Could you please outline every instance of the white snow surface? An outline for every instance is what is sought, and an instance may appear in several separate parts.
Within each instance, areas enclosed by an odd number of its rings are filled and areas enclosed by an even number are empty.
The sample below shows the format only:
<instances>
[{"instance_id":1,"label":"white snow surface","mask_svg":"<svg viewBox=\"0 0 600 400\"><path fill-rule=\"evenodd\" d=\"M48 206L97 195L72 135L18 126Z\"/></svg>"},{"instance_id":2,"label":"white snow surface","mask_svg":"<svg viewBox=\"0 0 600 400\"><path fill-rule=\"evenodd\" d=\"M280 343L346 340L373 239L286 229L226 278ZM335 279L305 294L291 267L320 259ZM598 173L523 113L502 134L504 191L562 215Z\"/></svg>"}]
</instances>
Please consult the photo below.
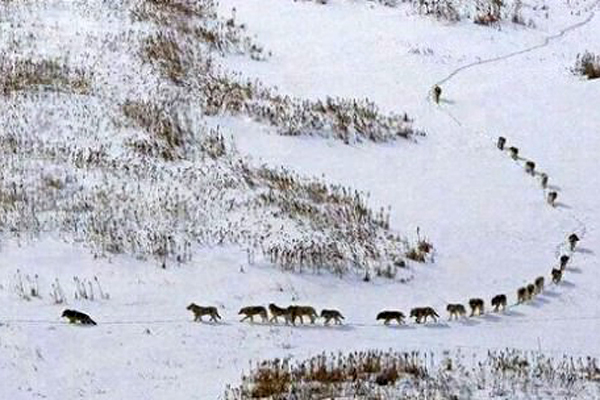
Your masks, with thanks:
<instances>
[{"instance_id":1,"label":"white snow surface","mask_svg":"<svg viewBox=\"0 0 600 400\"><path fill-rule=\"evenodd\" d=\"M193 261L163 271L153 264L124 256L95 259L84 246L60 242L51 234L37 241L2 240L0 252L0 399L93 399L217 399L228 384L236 384L251 361L275 357L303 358L325 351L378 348L439 350L461 348L478 353L506 347L539 350L555 355L569 354L600 356L600 270L597 257L600 252L600 204L598 199L600 139L600 81L587 82L569 73L577 54L587 49L600 52L600 8L597 1L548 1L550 15L532 28L504 23L499 30L466 22L451 24L413 15L404 8L391 8L358 1L332 1L327 5L287 0L220 0L224 14L236 7L236 16L273 55L264 62L232 55L222 60L228 68L278 87L281 92L309 99L328 96L368 97L386 111L407 112L428 135L415 142L347 145L318 138L280 137L269 128L246 119L217 117L209 120L235 139L239 151L272 166L284 165L302 174L315 175L369 192L374 205L391 206L392 225L412 233L418 225L436 247L435 263L414 266L414 279L405 284L377 279L368 283L328 275L288 274L267 265L247 265L246 253L227 247L198 249ZM548 287L536 300L497 314L455 322L386 329L373 319L381 309L409 310L412 306L431 305L441 314L447 303L506 293L514 304L516 289L540 275L548 276L559 255L566 252L565 237L575 231L583 238L560 285ZM243 305L307 303L319 308L340 308L347 323L338 328L239 323L237 311ZM500 134L545 172L558 193L559 207L548 207L538 181L524 174L522 166L495 148L495 140ZM57 14L44 17L62 24L54 51L60 53L83 31L111 29L110 23L69 20L69 2L57 2ZM86 311L100 324L92 328L75 328L59 318L65 306L52 304L48 292L57 277L66 293L70 307ZM111 298L93 301L72 299L74 275L92 280L95 275ZM24 301L14 291L16 269L23 275L39 275L42 298ZM186 307L190 302L217 306L224 320L219 324L193 323ZM442 81L443 101L437 106L428 99L432 84ZM481 61L454 74L459 67ZM531 48L529 52L501 58Z\"/></svg>"}]
</instances>

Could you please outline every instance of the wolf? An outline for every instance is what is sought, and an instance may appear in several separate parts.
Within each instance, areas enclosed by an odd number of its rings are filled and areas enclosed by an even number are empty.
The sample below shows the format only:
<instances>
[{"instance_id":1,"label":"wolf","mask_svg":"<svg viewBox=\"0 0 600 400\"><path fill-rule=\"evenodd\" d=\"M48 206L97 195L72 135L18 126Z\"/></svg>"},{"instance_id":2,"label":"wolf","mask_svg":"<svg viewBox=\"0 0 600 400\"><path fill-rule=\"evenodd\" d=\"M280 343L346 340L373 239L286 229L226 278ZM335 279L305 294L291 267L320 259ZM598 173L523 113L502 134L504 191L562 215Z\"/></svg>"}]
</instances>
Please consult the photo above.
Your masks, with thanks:
<instances>
[{"instance_id":1,"label":"wolf","mask_svg":"<svg viewBox=\"0 0 600 400\"><path fill-rule=\"evenodd\" d=\"M571 258L567 255L562 255L560 258L560 269L564 271L566 269L566 265L567 265L570 259Z\"/></svg>"},{"instance_id":2,"label":"wolf","mask_svg":"<svg viewBox=\"0 0 600 400\"><path fill-rule=\"evenodd\" d=\"M442 91L441 87L438 85L434 85L433 90L433 94L434 100L436 104L439 104L440 96L441 98Z\"/></svg>"},{"instance_id":3,"label":"wolf","mask_svg":"<svg viewBox=\"0 0 600 400\"><path fill-rule=\"evenodd\" d=\"M560 283L560 282L562 279L563 272L559 269L552 269L551 274L552 278L552 282L556 284Z\"/></svg>"},{"instance_id":4,"label":"wolf","mask_svg":"<svg viewBox=\"0 0 600 400\"><path fill-rule=\"evenodd\" d=\"M574 251L578 241L580 240L578 236L574 233L573 232L570 236L569 234L568 241L570 246L570 250L573 251Z\"/></svg>"},{"instance_id":5,"label":"wolf","mask_svg":"<svg viewBox=\"0 0 600 400\"><path fill-rule=\"evenodd\" d=\"M534 283L536 288L536 294L538 294L542 292L544 288L545 280L543 276L537 277Z\"/></svg>"},{"instance_id":6,"label":"wolf","mask_svg":"<svg viewBox=\"0 0 600 400\"><path fill-rule=\"evenodd\" d=\"M259 315L264 323L268 321L267 312L264 306L248 306L248 307L244 307L239 310L238 315L244 315L244 317L240 320L243 321L249 318L253 323L255 315Z\"/></svg>"},{"instance_id":7,"label":"wolf","mask_svg":"<svg viewBox=\"0 0 600 400\"><path fill-rule=\"evenodd\" d=\"M522 287L517 290L517 303L522 303L528 300L528 292L526 287Z\"/></svg>"},{"instance_id":8,"label":"wolf","mask_svg":"<svg viewBox=\"0 0 600 400\"><path fill-rule=\"evenodd\" d=\"M293 305L288 307L288 310L292 324L295 325L296 319L299 318L302 325L304 322L303 317L305 316L309 318L313 325L318 317L318 315L313 307L309 306L301 306Z\"/></svg>"},{"instance_id":9,"label":"wolf","mask_svg":"<svg viewBox=\"0 0 600 400\"><path fill-rule=\"evenodd\" d=\"M273 303L270 303L268 307L271 314L271 318L270 318L269 322L278 322L278 317L282 317L287 325L290 321L290 313L288 309L289 308L282 308Z\"/></svg>"},{"instance_id":10,"label":"wolf","mask_svg":"<svg viewBox=\"0 0 600 400\"><path fill-rule=\"evenodd\" d=\"M532 161L527 161L525 164L525 169L526 173L531 175L535 175L535 163Z\"/></svg>"},{"instance_id":11,"label":"wolf","mask_svg":"<svg viewBox=\"0 0 600 400\"><path fill-rule=\"evenodd\" d=\"M457 319L460 317L458 316L462 317L466 314L466 310L464 306L461 304L448 304L446 308L449 314L449 320L452 320L453 316Z\"/></svg>"},{"instance_id":12,"label":"wolf","mask_svg":"<svg viewBox=\"0 0 600 400\"><path fill-rule=\"evenodd\" d=\"M542 173L541 176L541 185L543 189L546 189L548 185L548 181L549 179L547 174L546 173Z\"/></svg>"},{"instance_id":13,"label":"wolf","mask_svg":"<svg viewBox=\"0 0 600 400\"><path fill-rule=\"evenodd\" d=\"M550 206L555 207L557 198L558 195L556 191L550 191L547 196L547 202Z\"/></svg>"},{"instance_id":14,"label":"wolf","mask_svg":"<svg viewBox=\"0 0 600 400\"><path fill-rule=\"evenodd\" d=\"M410 313L410 317L415 319L416 323L426 322L427 318L429 316L436 322L439 316L432 307L418 307L412 309Z\"/></svg>"},{"instance_id":15,"label":"wolf","mask_svg":"<svg viewBox=\"0 0 600 400\"><path fill-rule=\"evenodd\" d=\"M191 311L194 315L194 321L202 321L202 316L208 315L212 321L217 322L222 317L218 313L217 308L212 306L205 307L196 305L195 303L191 303L186 309Z\"/></svg>"},{"instance_id":16,"label":"wolf","mask_svg":"<svg viewBox=\"0 0 600 400\"><path fill-rule=\"evenodd\" d=\"M501 309L503 310L506 308L507 302L507 298L505 294L500 294L495 296L494 296L491 301L491 305L494 307L494 311L497 312Z\"/></svg>"},{"instance_id":17,"label":"wolf","mask_svg":"<svg viewBox=\"0 0 600 400\"><path fill-rule=\"evenodd\" d=\"M384 322L387 326L389 324L391 320L396 320L398 324L402 324L404 321L405 316L402 312L398 311L396 311L384 310L377 314L376 320L384 320Z\"/></svg>"},{"instance_id":18,"label":"wolf","mask_svg":"<svg viewBox=\"0 0 600 400\"><path fill-rule=\"evenodd\" d=\"M85 325L97 325L95 321L88 315L84 313L75 310L67 309L63 311L61 318L68 318L69 322L73 324L78 323Z\"/></svg>"},{"instance_id":19,"label":"wolf","mask_svg":"<svg viewBox=\"0 0 600 400\"><path fill-rule=\"evenodd\" d=\"M474 316L477 312L477 315L482 315L484 312L484 302L482 299L478 298L473 298L469 300L469 307L470 305L472 311L470 315L470 316Z\"/></svg>"},{"instance_id":20,"label":"wolf","mask_svg":"<svg viewBox=\"0 0 600 400\"><path fill-rule=\"evenodd\" d=\"M534 297L536 293L536 288L534 284L528 284L526 288L527 290L527 296L528 300L532 300Z\"/></svg>"},{"instance_id":21,"label":"wolf","mask_svg":"<svg viewBox=\"0 0 600 400\"><path fill-rule=\"evenodd\" d=\"M506 142L506 138L499 136L497 142L497 146L499 150L504 150L504 149Z\"/></svg>"},{"instance_id":22,"label":"wolf","mask_svg":"<svg viewBox=\"0 0 600 400\"><path fill-rule=\"evenodd\" d=\"M340 311L332 309L323 309L321 312L320 317L324 319L324 324L327 326L332 319L336 324L341 324L344 318Z\"/></svg>"}]
</instances>

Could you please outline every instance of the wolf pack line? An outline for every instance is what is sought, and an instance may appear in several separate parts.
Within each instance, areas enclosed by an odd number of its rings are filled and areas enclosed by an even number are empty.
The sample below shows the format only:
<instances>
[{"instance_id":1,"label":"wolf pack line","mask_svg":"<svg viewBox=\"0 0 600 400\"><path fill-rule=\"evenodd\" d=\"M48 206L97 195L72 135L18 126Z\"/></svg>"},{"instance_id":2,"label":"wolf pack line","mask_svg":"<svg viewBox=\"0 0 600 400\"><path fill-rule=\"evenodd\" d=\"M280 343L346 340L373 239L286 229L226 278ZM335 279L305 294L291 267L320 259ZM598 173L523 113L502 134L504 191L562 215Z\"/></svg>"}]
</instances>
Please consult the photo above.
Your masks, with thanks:
<instances>
[{"instance_id":1,"label":"wolf pack line","mask_svg":"<svg viewBox=\"0 0 600 400\"><path fill-rule=\"evenodd\" d=\"M319 315L313 306L295 305L280 307L273 303L266 307L259 305L254 305L241 308L237 314L242 316L241 321L247 321L254 322L255 317L260 318L263 323L277 323L281 320L286 324L296 325L296 323L305 324L305 319L313 325L319 317L324 320L324 326L333 323L337 325L342 324L344 317L340 311L335 309L323 309ZM545 192L548 188L548 175L536 171L534 162L519 157L519 149L513 146L507 147L505 137L499 137L496 144L499 150L507 152L514 161L524 160L525 172L532 176L539 176L542 188ZM516 290L517 304L524 303L533 299L544 290L545 280L544 276L539 276L531 283ZM218 322L221 318L216 307L212 306L202 306L192 303L186 308L193 313L193 321L202 322L205 316L212 322ZM429 317L435 323L440 316L434 308L427 306L411 308L409 316L416 324L426 323ZM375 319L387 325L394 321L398 324L404 324L406 317L404 313L398 310L383 310L377 314ZM88 315L80 311L67 309L62 313L62 317L68 319L70 323L75 323L85 325L96 325L95 321ZM558 260L558 268L552 268L550 275L552 284L560 284L571 256L563 253ZM467 316L467 308L462 303L447 304L446 311L450 320L462 318ZM485 314L485 301L480 298L471 298L468 302L471 317ZM493 312L500 312L505 310L507 306L507 294L497 294L491 298L490 303ZM576 233L572 233L567 238L568 249L572 255L580 239ZM556 208L557 192L548 190L546 196L547 204ZM438 101L441 90L434 90L436 103Z\"/></svg>"}]
</instances>

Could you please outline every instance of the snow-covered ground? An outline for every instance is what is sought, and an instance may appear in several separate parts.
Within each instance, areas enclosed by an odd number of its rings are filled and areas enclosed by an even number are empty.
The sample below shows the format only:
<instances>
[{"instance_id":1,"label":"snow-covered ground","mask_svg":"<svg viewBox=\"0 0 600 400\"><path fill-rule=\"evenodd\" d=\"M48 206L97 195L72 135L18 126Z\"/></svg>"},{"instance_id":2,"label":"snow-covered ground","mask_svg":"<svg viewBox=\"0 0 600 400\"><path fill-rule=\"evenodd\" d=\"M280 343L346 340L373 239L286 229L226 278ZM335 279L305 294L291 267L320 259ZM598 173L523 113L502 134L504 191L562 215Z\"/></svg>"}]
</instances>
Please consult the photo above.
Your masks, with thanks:
<instances>
[{"instance_id":1,"label":"snow-covered ground","mask_svg":"<svg viewBox=\"0 0 600 400\"><path fill-rule=\"evenodd\" d=\"M321 98L325 96L368 97L386 111L407 112L428 135L415 142L345 144L328 139L280 137L269 128L244 118L211 117L209 122L233 137L240 153L252 156L255 164L283 165L304 175L325 176L326 180L369 192L374 207L391 205L391 225L411 234L419 226L435 246L435 263L411 266L411 280L404 284L377 279L366 284L353 277L285 273L263 263L248 266L246 253L232 247L198 248L193 261L163 270L153 264L124 255L95 259L84 245L64 243L51 234L37 241L2 239L0 255L0 399L75 398L217 399L228 383L236 384L251 361L276 357L305 358L323 351L380 348L436 350L460 348L477 353L507 347L544 351L553 355L570 354L600 356L600 272L598 268L600 209L597 197L600 142L599 82L584 81L568 72L579 52L600 50L593 38L600 37L600 9L597 1L549 2L549 16L531 28L503 23L501 30L465 22L450 24L412 15L405 10L338 0L325 5L287 0L221 0L220 9L227 15L234 6L237 18L273 56L260 63L243 56L228 56L222 62L229 68L277 87L281 92L305 98ZM516 301L516 289L540 275L548 276L565 248L566 236L575 230L582 238L581 248L574 254L563 281L532 301L503 313L456 322L385 328L373 319L381 309L409 309L423 304L435 307L441 315L447 303L507 293L511 304ZM237 311L242 305L307 303L319 308L339 308L347 319L342 327L296 327L239 323ZM538 180L525 175L522 166L494 147L499 134L550 175L550 183L558 193L558 208L548 207ZM70 307L88 312L100 324L93 328L75 328L59 318L65 306L53 304L49 294L55 278L62 284ZM73 300L73 276L92 280L96 276L110 299ZM194 324L185 308L190 302L217 306L224 320L218 324ZM22 300L15 291L17 269L22 276L38 274L42 299ZM443 81L443 101L437 106L428 99L432 84ZM94 30L89 25L74 25L73 32ZM64 3L58 21L70 12Z\"/></svg>"}]
</instances>

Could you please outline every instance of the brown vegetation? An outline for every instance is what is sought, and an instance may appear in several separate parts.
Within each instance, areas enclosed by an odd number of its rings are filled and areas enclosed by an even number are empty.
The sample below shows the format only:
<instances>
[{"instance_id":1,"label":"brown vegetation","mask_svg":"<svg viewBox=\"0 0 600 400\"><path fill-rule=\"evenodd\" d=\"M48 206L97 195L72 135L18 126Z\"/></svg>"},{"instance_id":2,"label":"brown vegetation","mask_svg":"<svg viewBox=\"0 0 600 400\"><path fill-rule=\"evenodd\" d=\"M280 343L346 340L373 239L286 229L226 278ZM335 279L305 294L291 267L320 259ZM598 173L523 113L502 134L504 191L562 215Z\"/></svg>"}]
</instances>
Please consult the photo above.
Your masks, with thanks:
<instances>
[{"instance_id":1,"label":"brown vegetation","mask_svg":"<svg viewBox=\"0 0 600 400\"><path fill-rule=\"evenodd\" d=\"M535 397L541 393L548 398L573 398L574 394L589 393L593 398L596 391L595 383L600 380L600 369L595 358L578 358L565 356L555 359L540 353L507 349L499 351L488 351L486 355L472 355L471 360L459 351L445 352L440 357L431 352L413 352L407 353L375 350L349 353L323 354L304 361L295 362L277 359L256 364L243 378L240 386L226 389L225 399L230 400L250 399L305 400L317 398L389 399L407 399L414 400L428 398L452 400L475 397L480 394L486 398L508 398L521 399Z\"/></svg>"},{"instance_id":2,"label":"brown vegetation","mask_svg":"<svg viewBox=\"0 0 600 400\"><path fill-rule=\"evenodd\" d=\"M34 90L56 92L66 92L76 94L88 94L91 89L91 76L82 70L78 69L74 69L56 60L44 60L36 61L29 59L22 59L12 60L4 58L0 63L0 93L5 96L15 93L28 90Z\"/></svg>"},{"instance_id":3,"label":"brown vegetation","mask_svg":"<svg viewBox=\"0 0 600 400\"><path fill-rule=\"evenodd\" d=\"M578 54L575 66L571 71L575 74L585 76L589 79L595 79L600 78L600 55L596 55L593 53L587 51L582 54Z\"/></svg>"}]
</instances>

